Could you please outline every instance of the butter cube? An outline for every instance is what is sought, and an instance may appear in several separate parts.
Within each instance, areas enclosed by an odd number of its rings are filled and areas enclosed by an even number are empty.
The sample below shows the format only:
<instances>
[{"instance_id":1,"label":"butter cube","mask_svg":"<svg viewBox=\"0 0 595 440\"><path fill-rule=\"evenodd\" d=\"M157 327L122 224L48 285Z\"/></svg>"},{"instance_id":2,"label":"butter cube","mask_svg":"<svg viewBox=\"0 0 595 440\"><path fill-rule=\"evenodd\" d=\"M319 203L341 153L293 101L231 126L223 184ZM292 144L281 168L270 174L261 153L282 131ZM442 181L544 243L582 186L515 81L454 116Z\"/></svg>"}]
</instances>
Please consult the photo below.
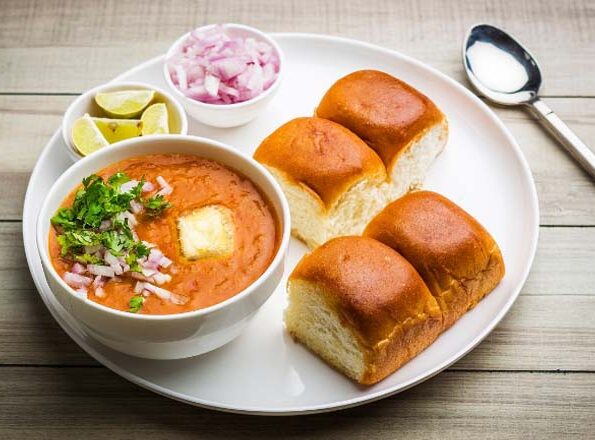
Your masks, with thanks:
<instances>
[{"instance_id":1,"label":"butter cube","mask_svg":"<svg viewBox=\"0 0 595 440\"><path fill-rule=\"evenodd\" d=\"M182 252L185 257L191 260L213 257L226 257L232 255L234 248L234 234L235 230L232 211L221 205L209 205L197 209L185 215L178 218L178 228L181 247Z\"/></svg>"}]
</instances>

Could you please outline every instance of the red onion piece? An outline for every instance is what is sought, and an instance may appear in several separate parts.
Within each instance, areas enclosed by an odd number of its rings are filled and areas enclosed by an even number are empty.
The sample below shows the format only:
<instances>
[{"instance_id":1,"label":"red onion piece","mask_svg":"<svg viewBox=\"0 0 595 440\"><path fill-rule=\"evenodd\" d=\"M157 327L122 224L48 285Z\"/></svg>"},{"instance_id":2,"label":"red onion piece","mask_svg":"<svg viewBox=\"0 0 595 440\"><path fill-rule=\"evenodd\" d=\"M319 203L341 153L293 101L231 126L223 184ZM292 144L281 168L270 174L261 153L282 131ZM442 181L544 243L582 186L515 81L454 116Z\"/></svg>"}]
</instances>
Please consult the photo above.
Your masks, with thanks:
<instances>
[{"instance_id":1,"label":"red onion piece","mask_svg":"<svg viewBox=\"0 0 595 440\"><path fill-rule=\"evenodd\" d=\"M64 281L70 286L76 289L76 288L87 287L92 283L93 279L77 274L70 272L66 272L63 277Z\"/></svg>"},{"instance_id":2,"label":"red onion piece","mask_svg":"<svg viewBox=\"0 0 595 440\"><path fill-rule=\"evenodd\" d=\"M139 182L136 180L130 180L130 181L123 183L120 187L120 191L124 193L131 191L133 188L137 186Z\"/></svg>"},{"instance_id":3,"label":"red onion piece","mask_svg":"<svg viewBox=\"0 0 595 440\"><path fill-rule=\"evenodd\" d=\"M87 268L78 262L74 264L71 269L71 272L75 274L82 274L86 272Z\"/></svg>"},{"instance_id":4,"label":"red onion piece","mask_svg":"<svg viewBox=\"0 0 595 440\"><path fill-rule=\"evenodd\" d=\"M157 285L161 285L170 282L172 278L169 274L165 274L160 272L157 272L152 275L152 277L154 281Z\"/></svg>"},{"instance_id":5,"label":"red onion piece","mask_svg":"<svg viewBox=\"0 0 595 440\"><path fill-rule=\"evenodd\" d=\"M99 276L104 276L109 278L113 278L116 274L114 269L112 267L99 265L90 264L86 267L91 274Z\"/></svg>"},{"instance_id":6,"label":"red onion piece","mask_svg":"<svg viewBox=\"0 0 595 440\"><path fill-rule=\"evenodd\" d=\"M171 194L173 191L173 189L168 183L162 176L157 176L156 180L159 184L161 188L156 194L161 195L165 196Z\"/></svg>"},{"instance_id":7,"label":"red onion piece","mask_svg":"<svg viewBox=\"0 0 595 440\"><path fill-rule=\"evenodd\" d=\"M166 268L168 268L173 262L172 260L164 256L162 256L158 263L161 267Z\"/></svg>"},{"instance_id":8,"label":"red onion piece","mask_svg":"<svg viewBox=\"0 0 595 440\"><path fill-rule=\"evenodd\" d=\"M132 200L130 203L130 208L133 214L139 214L143 209L143 205L137 201L136 200Z\"/></svg>"},{"instance_id":9,"label":"red onion piece","mask_svg":"<svg viewBox=\"0 0 595 440\"><path fill-rule=\"evenodd\" d=\"M134 293L139 294L143 292L144 288L144 283L140 281L138 281L135 285L134 289Z\"/></svg>"},{"instance_id":10,"label":"red onion piece","mask_svg":"<svg viewBox=\"0 0 595 440\"><path fill-rule=\"evenodd\" d=\"M93 281L92 286L95 288L102 287L105 283L105 279L101 276L97 275Z\"/></svg>"},{"instance_id":11,"label":"red onion piece","mask_svg":"<svg viewBox=\"0 0 595 440\"><path fill-rule=\"evenodd\" d=\"M154 184L150 182L146 182L143 184L142 191L145 192L149 192L154 190Z\"/></svg>"}]
</instances>

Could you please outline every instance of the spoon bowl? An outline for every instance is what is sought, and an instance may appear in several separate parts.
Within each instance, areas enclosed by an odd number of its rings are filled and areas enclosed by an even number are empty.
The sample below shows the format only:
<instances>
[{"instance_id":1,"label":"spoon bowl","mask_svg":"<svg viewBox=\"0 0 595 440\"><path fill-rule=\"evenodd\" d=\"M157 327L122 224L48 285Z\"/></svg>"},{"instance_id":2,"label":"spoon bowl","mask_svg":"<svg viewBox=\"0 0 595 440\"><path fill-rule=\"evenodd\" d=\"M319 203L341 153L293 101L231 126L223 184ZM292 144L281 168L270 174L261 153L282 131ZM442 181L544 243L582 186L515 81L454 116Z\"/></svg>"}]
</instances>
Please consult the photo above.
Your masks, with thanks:
<instances>
[{"instance_id":1,"label":"spoon bowl","mask_svg":"<svg viewBox=\"0 0 595 440\"><path fill-rule=\"evenodd\" d=\"M567 152L595 179L595 154L538 96L542 81L541 71L534 57L514 38L502 30L487 24L478 24L471 27L466 36L463 46L463 63L469 80L475 89L489 100L495 103L508 106L521 105L529 107L539 120L562 145Z\"/></svg>"}]
</instances>

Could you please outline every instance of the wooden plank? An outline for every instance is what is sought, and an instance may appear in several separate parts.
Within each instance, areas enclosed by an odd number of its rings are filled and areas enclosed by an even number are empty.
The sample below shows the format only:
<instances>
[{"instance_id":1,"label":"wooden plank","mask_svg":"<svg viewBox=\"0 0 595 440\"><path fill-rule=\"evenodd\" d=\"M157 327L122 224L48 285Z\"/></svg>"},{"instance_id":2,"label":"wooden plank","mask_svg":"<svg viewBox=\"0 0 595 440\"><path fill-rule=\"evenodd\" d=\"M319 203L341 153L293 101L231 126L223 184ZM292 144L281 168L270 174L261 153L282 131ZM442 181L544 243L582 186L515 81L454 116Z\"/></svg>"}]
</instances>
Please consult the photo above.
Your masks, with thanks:
<instances>
[{"instance_id":1,"label":"wooden plank","mask_svg":"<svg viewBox=\"0 0 595 440\"><path fill-rule=\"evenodd\" d=\"M595 46L589 43L595 39L595 30L592 24L595 6L589 1L566 2L531 0L520 2L513 0L487 0L471 2L449 2L448 7L438 0L409 0L398 2L371 0L363 4L352 2L326 2L318 0L275 2L260 0L249 2L213 2L189 0L141 6L133 0L113 2L31 1L14 0L3 3L3 13L0 19L0 92L79 92L103 82L130 67L163 52L182 33L196 26L220 22L239 22L259 27L266 31L325 33L369 41L406 53L434 66L459 80L463 79L460 57L460 49L465 32L475 22L488 22L502 26L525 43L539 60L547 80L545 92L550 95L595 96L595 78L591 74L595 68Z\"/></svg>"},{"instance_id":2,"label":"wooden plank","mask_svg":"<svg viewBox=\"0 0 595 440\"><path fill-rule=\"evenodd\" d=\"M531 276L518 302L497 329L477 348L452 368L459 369L503 370L595 370L595 321L591 319L595 304L595 272L591 269L595 253L595 228L543 228L538 254ZM64 334L46 309L34 288L28 272L22 248L20 223L0 223L0 341L3 351L0 364L73 365L89 365L95 363Z\"/></svg>"},{"instance_id":3,"label":"wooden plank","mask_svg":"<svg viewBox=\"0 0 595 440\"><path fill-rule=\"evenodd\" d=\"M76 431L78 438L106 439L119 438L148 440L162 438L242 439L246 438L277 439L282 431L282 438L367 439L392 439L396 438L421 439L434 438L459 440L482 438L515 439L520 437L544 439L589 438L595 429L595 420L592 416L595 406L595 374L491 373L447 372L405 392L365 406L334 413L291 418L243 417L193 407L158 396L126 382L104 369L74 368L10 368L2 368L0 379L0 436L5 439L20 438L63 438Z\"/></svg>"},{"instance_id":4,"label":"wooden plank","mask_svg":"<svg viewBox=\"0 0 595 440\"><path fill-rule=\"evenodd\" d=\"M590 178L582 172L558 145L527 113L522 110L495 108L495 110L516 137L528 160L536 180L541 208L541 223L549 225L595 225L595 186ZM62 114L74 97L70 96L0 96L0 132L4 134L0 142L4 160L0 162L0 219L19 219L22 214L22 202L30 172L39 154L54 132L61 124ZM557 98L548 100L552 106L586 142L595 145L595 99Z\"/></svg>"}]
</instances>

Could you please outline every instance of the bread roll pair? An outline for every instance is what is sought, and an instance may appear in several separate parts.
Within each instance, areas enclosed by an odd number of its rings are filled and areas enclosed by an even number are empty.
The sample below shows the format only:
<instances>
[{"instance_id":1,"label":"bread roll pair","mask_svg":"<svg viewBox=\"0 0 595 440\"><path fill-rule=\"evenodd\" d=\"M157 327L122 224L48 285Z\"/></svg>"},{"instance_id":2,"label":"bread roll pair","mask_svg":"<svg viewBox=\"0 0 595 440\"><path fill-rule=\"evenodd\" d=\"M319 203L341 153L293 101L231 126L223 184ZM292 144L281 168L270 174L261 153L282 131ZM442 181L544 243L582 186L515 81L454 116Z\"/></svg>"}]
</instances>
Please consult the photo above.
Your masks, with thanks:
<instances>
[{"instance_id":1,"label":"bread roll pair","mask_svg":"<svg viewBox=\"0 0 595 440\"><path fill-rule=\"evenodd\" d=\"M436 193L421 191L409 193L386 207L367 227L363 237L352 236L333 239L302 258L288 280L289 305L285 317L286 327L292 336L337 369L359 383L368 385L380 381L423 350L497 285L504 275L504 263L498 245L484 228L471 216L452 202Z\"/></svg>"},{"instance_id":2,"label":"bread roll pair","mask_svg":"<svg viewBox=\"0 0 595 440\"><path fill-rule=\"evenodd\" d=\"M313 248L333 237L361 234L367 223L388 203L421 184L431 163L444 147L448 131L446 118L429 98L405 83L385 73L372 70L365 70L352 73L337 81L327 92L318 106L315 117L297 118L283 125L264 140L253 156L268 168L280 183L289 201L293 233Z\"/></svg>"}]
</instances>

